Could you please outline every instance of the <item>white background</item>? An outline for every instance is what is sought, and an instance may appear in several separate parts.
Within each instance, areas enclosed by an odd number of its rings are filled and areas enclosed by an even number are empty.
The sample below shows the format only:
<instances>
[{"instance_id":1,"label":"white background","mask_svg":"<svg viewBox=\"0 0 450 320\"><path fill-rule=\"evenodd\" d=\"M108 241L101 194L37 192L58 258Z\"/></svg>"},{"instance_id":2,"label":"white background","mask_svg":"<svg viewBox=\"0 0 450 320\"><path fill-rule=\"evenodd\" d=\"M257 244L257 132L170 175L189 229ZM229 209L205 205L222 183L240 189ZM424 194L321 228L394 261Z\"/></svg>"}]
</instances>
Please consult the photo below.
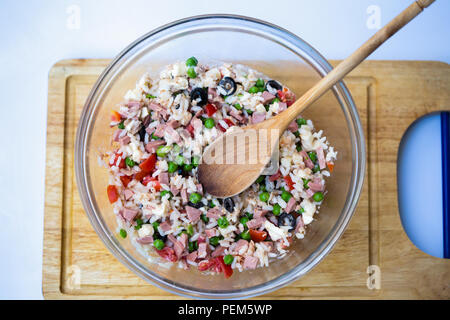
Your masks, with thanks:
<instances>
[{"instance_id":1,"label":"white background","mask_svg":"<svg viewBox=\"0 0 450 320\"><path fill-rule=\"evenodd\" d=\"M366 26L371 15L370 6L378 6L383 26L413 0L309 0L305 1L269 0L247 1L242 0L210 1L151 1L147 0L103 1L34 1L0 0L0 88L1 100L0 140L3 152L0 158L0 299L22 298L33 299L42 299L42 256L45 153L48 71L57 60L73 58L111 58L131 42L143 34L163 24L189 16L208 13L230 13L252 16L281 26L297 34L330 59L343 59L377 30ZM438 0L430 8L402 30L369 58L373 59L401 59L450 61L450 0ZM79 26L73 19L74 8L80 12Z\"/></svg>"}]
</instances>

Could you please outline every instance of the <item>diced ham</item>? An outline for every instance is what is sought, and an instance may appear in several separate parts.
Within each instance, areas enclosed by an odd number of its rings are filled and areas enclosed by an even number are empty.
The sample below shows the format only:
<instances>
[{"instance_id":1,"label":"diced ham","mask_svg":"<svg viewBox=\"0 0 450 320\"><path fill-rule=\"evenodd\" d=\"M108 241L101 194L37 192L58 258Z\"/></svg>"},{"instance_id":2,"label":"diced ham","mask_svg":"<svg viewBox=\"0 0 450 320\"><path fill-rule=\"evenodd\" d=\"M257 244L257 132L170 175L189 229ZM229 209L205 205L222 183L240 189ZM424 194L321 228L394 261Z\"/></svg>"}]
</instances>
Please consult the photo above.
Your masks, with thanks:
<instances>
[{"instance_id":1,"label":"diced ham","mask_svg":"<svg viewBox=\"0 0 450 320\"><path fill-rule=\"evenodd\" d=\"M151 153L155 153L157 148L160 146L165 144L166 142L163 140L153 140L146 144L145 149L147 152Z\"/></svg>"},{"instance_id":2,"label":"diced ham","mask_svg":"<svg viewBox=\"0 0 450 320\"><path fill-rule=\"evenodd\" d=\"M211 238L217 235L217 229L215 228L211 228L213 229L209 229L205 230L206 236L209 238Z\"/></svg>"},{"instance_id":3,"label":"diced ham","mask_svg":"<svg viewBox=\"0 0 450 320\"><path fill-rule=\"evenodd\" d=\"M148 114L142 121L142 125L143 123L144 128L147 128L148 124L149 125L151 121L151 116Z\"/></svg>"},{"instance_id":4,"label":"diced ham","mask_svg":"<svg viewBox=\"0 0 450 320\"><path fill-rule=\"evenodd\" d=\"M177 257L179 259L182 255L185 248L185 247L182 242L175 239L175 241L170 240L174 243L174 250Z\"/></svg>"},{"instance_id":5,"label":"diced ham","mask_svg":"<svg viewBox=\"0 0 450 320\"><path fill-rule=\"evenodd\" d=\"M166 221L161 223L160 223L159 227L165 232L169 231L170 229L171 231L171 225Z\"/></svg>"},{"instance_id":6,"label":"diced ham","mask_svg":"<svg viewBox=\"0 0 450 320\"><path fill-rule=\"evenodd\" d=\"M195 131L200 131L202 129L203 125L202 121L199 119L195 117L193 119L192 117L191 123Z\"/></svg>"},{"instance_id":7,"label":"diced ham","mask_svg":"<svg viewBox=\"0 0 450 320\"><path fill-rule=\"evenodd\" d=\"M196 185L197 191L199 194L203 195L203 188L202 184L198 184Z\"/></svg>"},{"instance_id":8,"label":"diced ham","mask_svg":"<svg viewBox=\"0 0 450 320\"><path fill-rule=\"evenodd\" d=\"M210 251L209 245L205 242L201 243L199 243L198 246L197 257L200 258L206 258L208 255Z\"/></svg>"},{"instance_id":9,"label":"diced ham","mask_svg":"<svg viewBox=\"0 0 450 320\"><path fill-rule=\"evenodd\" d=\"M257 265L258 265L259 259L256 257L250 256L246 256L244 262L243 267L248 270L251 269L256 269Z\"/></svg>"},{"instance_id":10,"label":"diced ham","mask_svg":"<svg viewBox=\"0 0 450 320\"><path fill-rule=\"evenodd\" d=\"M181 259L180 260L180 261L184 270L189 270L189 265L186 260L185 258Z\"/></svg>"},{"instance_id":11,"label":"diced ham","mask_svg":"<svg viewBox=\"0 0 450 320\"><path fill-rule=\"evenodd\" d=\"M261 122L265 120L266 114L266 113L259 112L255 112L254 114L253 112L252 119L252 124L260 123Z\"/></svg>"},{"instance_id":12,"label":"diced ham","mask_svg":"<svg viewBox=\"0 0 450 320\"><path fill-rule=\"evenodd\" d=\"M312 169L314 168L314 164L313 163L307 154L306 151L302 150L300 153L303 158L305 163L308 168Z\"/></svg>"},{"instance_id":13,"label":"diced ham","mask_svg":"<svg viewBox=\"0 0 450 320\"><path fill-rule=\"evenodd\" d=\"M320 169L325 169L326 167L326 162L323 149L322 147L318 147L316 151L319 164Z\"/></svg>"},{"instance_id":14,"label":"diced ham","mask_svg":"<svg viewBox=\"0 0 450 320\"><path fill-rule=\"evenodd\" d=\"M273 182L280 178L282 175L279 169L278 172L275 174L269 177L269 181Z\"/></svg>"},{"instance_id":15,"label":"diced ham","mask_svg":"<svg viewBox=\"0 0 450 320\"><path fill-rule=\"evenodd\" d=\"M170 190L173 195L173 196L177 196L178 195L180 191L176 186L172 185L170 186Z\"/></svg>"},{"instance_id":16,"label":"diced ham","mask_svg":"<svg viewBox=\"0 0 450 320\"><path fill-rule=\"evenodd\" d=\"M266 219L262 217L260 218L254 218L247 222L246 224L249 229L259 228L265 221Z\"/></svg>"},{"instance_id":17,"label":"diced ham","mask_svg":"<svg viewBox=\"0 0 450 320\"><path fill-rule=\"evenodd\" d=\"M249 244L247 240L241 239L234 245L233 252L240 255L244 254L247 251L248 247Z\"/></svg>"},{"instance_id":18,"label":"diced ham","mask_svg":"<svg viewBox=\"0 0 450 320\"><path fill-rule=\"evenodd\" d=\"M113 135L113 141L118 142L119 142L119 141L122 131L123 130L119 129L115 131Z\"/></svg>"},{"instance_id":19,"label":"diced ham","mask_svg":"<svg viewBox=\"0 0 450 320\"><path fill-rule=\"evenodd\" d=\"M233 109L230 111L230 115L234 117L234 118L240 122L242 122L245 118L240 114L234 110Z\"/></svg>"},{"instance_id":20,"label":"diced ham","mask_svg":"<svg viewBox=\"0 0 450 320\"><path fill-rule=\"evenodd\" d=\"M185 129L182 129L180 132L181 137L186 140L189 140L191 137L191 135L189 131Z\"/></svg>"},{"instance_id":21,"label":"diced ham","mask_svg":"<svg viewBox=\"0 0 450 320\"><path fill-rule=\"evenodd\" d=\"M190 206L186 206L186 212L188 217L191 222L195 223L199 220L202 213L200 210Z\"/></svg>"},{"instance_id":22,"label":"diced ham","mask_svg":"<svg viewBox=\"0 0 450 320\"><path fill-rule=\"evenodd\" d=\"M168 172L161 172L158 177L158 180L160 184L170 185L169 184L169 179Z\"/></svg>"},{"instance_id":23,"label":"diced ham","mask_svg":"<svg viewBox=\"0 0 450 320\"><path fill-rule=\"evenodd\" d=\"M263 99L262 104L264 104L264 105L270 102L274 99L276 98L276 96L272 94L267 91L265 91L262 93L262 97Z\"/></svg>"},{"instance_id":24,"label":"diced ham","mask_svg":"<svg viewBox=\"0 0 450 320\"><path fill-rule=\"evenodd\" d=\"M295 233L302 232L304 232L305 231L304 224L303 220L301 215L299 215L296 220L296 222Z\"/></svg>"},{"instance_id":25,"label":"diced ham","mask_svg":"<svg viewBox=\"0 0 450 320\"><path fill-rule=\"evenodd\" d=\"M151 136L153 132L154 133L156 129L155 127L154 127L147 127L145 130L148 135Z\"/></svg>"},{"instance_id":26,"label":"diced ham","mask_svg":"<svg viewBox=\"0 0 450 320\"><path fill-rule=\"evenodd\" d=\"M267 212L268 214L268 210L259 209L255 209L254 216L254 218L259 218L263 217Z\"/></svg>"},{"instance_id":27,"label":"diced ham","mask_svg":"<svg viewBox=\"0 0 450 320\"><path fill-rule=\"evenodd\" d=\"M138 210L134 209L124 208L122 214L122 215L126 221L131 222L136 217L139 212Z\"/></svg>"},{"instance_id":28,"label":"diced ham","mask_svg":"<svg viewBox=\"0 0 450 320\"><path fill-rule=\"evenodd\" d=\"M315 192L320 191L324 191L324 184L321 178L314 178L313 181L308 182L308 186L311 190Z\"/></svg>"},{"instance_id":29,"label":"diced ham","mask_svg":"<svg viewBox=\"0 0 450 320\"><path fill-rule=\"evenodd\" d=\"M304 192L306 192L308 198L311 198L314 194L315 192L310 189L308 189Z\"/></svg>"},{"instance_id":30,"label":"diced ham","mask_svg":"<svg viewBox=\"0 0 450 320\"><path fill-rule=\"evenodd\" d=\"M199 236L197 240L198 243L201 243L206 241L206 238L203 236Z\"/></svg>"},{"instance_id":31,"label":"diced ham","mask_svg":"<svg viewBox=\"0 0 450 320\"><path fill-rule=\"evenodd\" d=\"M182 189L181 192L182 203L185 204L188 202L188 196L187 191L186 189Z\"/></svg>"},{"instance_id":32,"label":"diced ham","mask_svg":"<svg viewBox=\"0 0 450 320\"><path fill-rule=\"evenodd\" d=\"M204 112L204 110L202 109L198 111L197 111L194 116L197 118L199 118Z\"/></svg>"},{"instance_id":33,"label":"diced ham","mask_svg":"<svg viewBox=\"0 0 450 320\"><path fill-rule=\"evenodd\" d=\"M169 120L171 121L167 122L167 126L168 126L174 129L178 128L180 125L180 123L176 120Z\"/></svg>"},{"instance_id":34,"label":"diced ham","mask_svg":"<svg viewBox=\"0 0 450 320\"><path fill-rule=\"evenodd\" d=\"M148 105L149 109L150 109L162 115L162 116L166 116L167 114L167 110L159 104L154 102L152 102Z\"/></svg>"},{"instance_id":35,"label":"diced ham","mask_svg":"<svg viewBox=\"0 0 450 320\"><path fill-rule=\"evenodd\" d=\"M137 238L136 240L138 243L143 244L149 244L153 242L153 237L151 236L143 236L145 237Z\"/></svg>"},{"instance_id":36,"label":"diced ham","mask_svg":"<svg viewBox=\"0 0 450 320\"><path fill-rule=\"evenodd\" d=\"M182 141L180 136L176 130L172 127L168 125L166 125L165 129L168 134L169 134L173 141L174 141L178 144L180 144Z\"/></svg>"},{"instance_id":37,"label":"diced ham","mask_svg":"<svg viewBox=\"0 0 450 320\"><path fill-rule=\"evenodd\" d=\"M212 258L224 255L224 253L226 249L225 247L219 246L211 253L211 256Z\"/></svg>"},{"instance_id":38,"label":"diced ham","mask_svg":"<svg viewBox=\"0 0 450 320\"><path fill-rule=\"evenodd\" d=\"M179 238L178 240L183 246L183 248L186 248L188 243L188 235L186 233L182 233Z\"/></svg>"},{"instance_id":39,"label":"diced ham","mask_svg":"<svg viewBox=\"0 0 450 320\"><path fill-rule=\"evenodd\" d=\"M130 108L140 108L141 104L141 102L139 101L129 101L126 103L126 107L127 106Z\"/></svg>"},{"instance_id":40,"label":"diced ham","mask_svg":"<svg viewBox=\"0 0 450 320\"><path fill-rule=\"evenodd\" d=\"M187 255L186 258L187 261L195 262L197 258L197 251L193 251L193 252Z\"/></svg>"},{"instance_id":41,"label":"diced ham","mask_svg":"<svg viewBox=\"0 0 450 320\"><path fill-rule=\"evenodd\" d=\"M289 200L285 209L286 212L289 213L295 208L296 204L296 199L295 201L294 197L291 197Z\"/></svg>"},{"instance_id":42,"label":"diced ham","mask_svg":"<svg viewBox=\"0 0 450 320\"><path fill-rule=\"evenodd\" d=\"M285 110L287 109L287 104L284 102L278 102L279 107L278 109L278 113L280 113Z\"/></svg>"},{"instance_id":43,"label":"diced ham","mask_svg":"<svg viewBox=\"0 0 450 320\"><path fill-rule=\"evenodd\" d=\"M293 121L289 124L288 129L292 132L297 132L299 128L297 123L295 120Z\"/></svg>"},{"instance_id":44,"label":"diced ham","mask_svg":"<svg viewBox=\"0 0 450 320\"><path fill-rule=\"evenodd\" d=\"M212 208L207 211L206 216L209 218L218 219L221 215L222 213L220 209L216 208Z\"/></svg>"},{"instance_id":45,"label":"diced ham","mask_svg":"<svg viewBox=\"0 0 450 320\"><path fill-rule=\"evenodd\" d=\"M132 197L134 193L129 189L125 189L124 192L124 196L126 201L128 201Z\"/></svg>"},{"instance_id":46,"label":"diced ham","mask_svg":"<svg viewBox=\"0 0 450 320\"><path fill-rule=\"evenodd\" d=\"M272 215L270 216L269 216L268 220L276 226L278 226L278 220L276 216Z\"/></svg>"},{"instance_id":47,"label":"diced ham","mask_svg":"<svg viewBox=\"0 0 450 320\"><path fill-rule=\"evenodd\" d=\"M160 137L160 138L164 136L165 127L166 125L161 123L159 124L158 124L154 133L153 134L158 137Z\"/></svg>"}]
</instances>

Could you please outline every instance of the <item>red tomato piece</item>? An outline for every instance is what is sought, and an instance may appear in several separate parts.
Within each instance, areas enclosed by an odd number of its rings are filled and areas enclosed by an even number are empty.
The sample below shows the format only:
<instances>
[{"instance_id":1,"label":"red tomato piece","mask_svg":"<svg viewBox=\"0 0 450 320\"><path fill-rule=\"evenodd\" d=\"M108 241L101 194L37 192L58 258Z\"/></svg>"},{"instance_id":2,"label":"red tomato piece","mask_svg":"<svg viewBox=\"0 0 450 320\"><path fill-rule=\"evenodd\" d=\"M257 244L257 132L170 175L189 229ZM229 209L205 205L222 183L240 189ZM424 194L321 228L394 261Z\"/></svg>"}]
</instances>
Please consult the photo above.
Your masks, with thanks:
<instances>
[{"instance_id":1,"label":"red tomato piece","mask_svg":"<svg viewBox=\"0 0 450 320\"><path fill-rule=\"evenodd\" d=\"M115 153L114 155L114 159L112 165L110 162L110 167L115 166L119 157L122 157L119 163L118 167L121 168L126 168L125 158L123 157L123 153Z\"/></svg>"},{"instance_id":2,"label":"red tomato piece","mask_svg":"<svg viewBox=\"0 0 450 320\"><path fill-rule=\"evenodd\" d=\"M265 240L266 239L268 234L267 233L266 231L260 231L252 229L250 229L249 232L252 240L256 242L260 242Z\"/></svg>"},{"instance_id":3,"label":"red tomato piece","mask_svg":"<svg viewBox=\"0 0 450 320\"><path fill-rule=\"evenodd\" d=\"M200 271L204 271L208 270L213 267L215 266L215 261L212 259L208 260L203 260L198 263L198 270Z\"/></svg>"},{"instance_id":4,"label":"red tomato piece","mask_svg":"<svg viewBox=\"0 0 450 320\"><path fill-rule=\"evenodd\" d=\"M269 177L269 181L273 182L280 178L282 176L280 170L277 170L279 171L275 174Z\"/></svg>"},{"instance_id":5,"label":"red tomato piece","mask_svg":"<svg viewBox=\"0 0 450 320\"><path fill-rule=\"evenodd\" d=\"M233 274L233 270L230 265L225 264L224 261L223 256L220 256L216 257L216 263L220 266L221 270L224 274L225 278L229 278Z\"/></svg>"},{"instance_id":6,"label":"red tomato piece","mask_svg":"<svg viewBox=\"0 0 450 320\"><path fill-rule=\"evenodd\" d=\"M228 126L234 126L235 124L229 119L224 119L225 123L227 123Z\"/></svg>"},{"instance_id":7,"label":"red tomato piece","mask_svg":"<svg viewBox=\"0 0 450 320\"><path fill-rule=\"evenodd\" d=\"M150 157L143 161L139 166L140 167L142 171L149 173L153 171L155 167L157 158L156 153L153 153Z\"/></svg>"},{"instance_id":8,"label":"red tomato piece","mask_svg":"<svg viewBox=\"0 0 450 320\"><path fill-rule=\"evenodd\" d=\"M172 248L168 247L165 247L161 250L156 250L156 251L160 256L161 257L171 262L176 262L177 260L177 258L175 252Z\"/></svg>"},{"instance_id":9,"label":"red tomato piece","mask_svg":"<svg viewBox=\"0 0 450 320\"><path fill-rule=\"evenodd\" d=\"M161 189L161 185L159 182L158 178L154 177L150 176L152 175L146 175L142 180L142 184L146 186L150 183L150 187L151 186L155 188L155 191L159 192Z\"/></svg>"},{"instance_id":10,"label":"red tomato piece","mask_svg":"<svg viewBox=\"0 0 450 320\"><path fill-rule=\"evenodd\" d=\"M131 176L120 176L120 179L122 183L125 188L128 186L129 182L131 182L132 178Z\"/></svg>"},{"instance_id":11,"label":"red tomato piece","mask_svg":"<svg viewBox=\"0 0 450 320\"><path fill-rule=\"evenodd\" d=\"M291 175L288 175L284 177L285 182L289 190L290 191L294 189L294 182L293 182L291 177L289 176Z\"/></svg>"},{"instance_id":12,"label":"red tomato piece","mask_svg":"<svg viewBox=\"0 0 450 320\"><path fill-rule=\"evenodd\" d=\"M191 137L194 137L194 128L191 124L188 124L187 128L186 126L186 130L190 133Z\"/></svg>"},{"instance_id":13,"label":"red tomato piece","mask_svg":"<svg viewBox=\"0 0 450 320\"><path fill-rule=\"evenodd\" d=\"M121 121L121 115L116 111L112 111L111 117L111 121L117 122Z\"/></svg>"},{"instance_id":14,"label":"red tomato piece","mask_svg":"<svg viewBox=\"0 0 450 320\"><path fill-rule=\"evenodd\" d=\"M330 162L328 162L327 165L330 172L330 173L333 172L334 167L334 163Z\"/></svg>"},{"instance_id":15,"label":"red tomato piece","mask_svg":"<svg viewBox=\"0 0 450 320\"><path fill-rule=\"evenodd\" d=\"M216 111L217 113L217 108L212 104L207 104L205 107L206 112L208 116L209 117L211 117Z\"/></svg>"},{"instance_id":16,"label":"red tomato piece","mask_svg":"<svg viewBox=\"0 0 450 320\"><path fill-rule=\"evenodd\" d=\"M107 193L110 203L113 203L117 201L119 197L119 195L116 186L112 185L108 185L107 189Z\"/></svg>"}]
</instances>

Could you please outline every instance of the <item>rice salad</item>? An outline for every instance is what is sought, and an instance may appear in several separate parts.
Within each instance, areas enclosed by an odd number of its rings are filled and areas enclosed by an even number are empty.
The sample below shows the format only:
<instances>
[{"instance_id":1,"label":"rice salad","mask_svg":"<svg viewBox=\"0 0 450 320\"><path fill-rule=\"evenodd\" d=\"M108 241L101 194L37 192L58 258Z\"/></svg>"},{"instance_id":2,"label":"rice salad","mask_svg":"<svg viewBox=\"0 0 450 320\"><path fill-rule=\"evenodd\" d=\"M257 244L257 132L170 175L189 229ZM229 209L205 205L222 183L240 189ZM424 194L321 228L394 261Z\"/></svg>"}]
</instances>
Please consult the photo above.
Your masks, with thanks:
<instances>
[{"instance_id":1,"label":"rice salad","mask_svg":"<svg viewBox=\"0 0 450 320\"><path fill-rule=\"evenodd\" d=\"M312 121L298 117L280 137L279 170L272 176L260 176L250 188L238 195L224 199L215 198L204 191L196 176L198 163L205 147L234 126L242 126L263 121L285 110L295 101L295 94L285 86L246 66L227 63L212 65L199 64L194 56L185 61L173 63L165 67L158 76L143 75L134 88L126 93L124 100L112 114L110 125L113 129L110 150L101 154L98 161L109 170L108 197L118 221L118 234L123 238L127 237L148 260L169 267L175 265L185 269L194 268L207 273L223 273L228 279L235 270L242 271L268 266L272 260L284 258L294 239L303 239L308 225L312 223L326 194L325 179L332 172L337 153L327 141L321 130L315 130Z\"/></svg>"}]
</instances>

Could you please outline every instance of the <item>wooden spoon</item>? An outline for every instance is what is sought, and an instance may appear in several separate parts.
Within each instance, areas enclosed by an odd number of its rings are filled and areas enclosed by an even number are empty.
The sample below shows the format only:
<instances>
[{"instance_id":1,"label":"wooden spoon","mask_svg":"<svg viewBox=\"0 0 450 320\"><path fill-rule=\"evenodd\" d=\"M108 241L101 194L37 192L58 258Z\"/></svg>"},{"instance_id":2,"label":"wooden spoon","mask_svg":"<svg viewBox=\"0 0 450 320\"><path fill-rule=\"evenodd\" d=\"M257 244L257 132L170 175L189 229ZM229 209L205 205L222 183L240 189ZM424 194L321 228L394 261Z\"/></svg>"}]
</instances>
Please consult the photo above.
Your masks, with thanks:
<instances>
[{"instance_id":1,"label":"wooden spoon","mask_svg":"<svg viewBox=\"0 0 450 320\"><path fill-rule=\"evenodd\" d=\"M297 116L358 65L384 42L419 14L425 8L432 4L435 0L417 0L376 33L350 56L343 61L286 110L274 117L262 122L233 130L216 139L213 143L206 148L199 165L198 178L207 192L216 197L223 198L235 195L247 189L261 174L274 152L278 151L278 139Z\"/></svg>"}]
</instances>

